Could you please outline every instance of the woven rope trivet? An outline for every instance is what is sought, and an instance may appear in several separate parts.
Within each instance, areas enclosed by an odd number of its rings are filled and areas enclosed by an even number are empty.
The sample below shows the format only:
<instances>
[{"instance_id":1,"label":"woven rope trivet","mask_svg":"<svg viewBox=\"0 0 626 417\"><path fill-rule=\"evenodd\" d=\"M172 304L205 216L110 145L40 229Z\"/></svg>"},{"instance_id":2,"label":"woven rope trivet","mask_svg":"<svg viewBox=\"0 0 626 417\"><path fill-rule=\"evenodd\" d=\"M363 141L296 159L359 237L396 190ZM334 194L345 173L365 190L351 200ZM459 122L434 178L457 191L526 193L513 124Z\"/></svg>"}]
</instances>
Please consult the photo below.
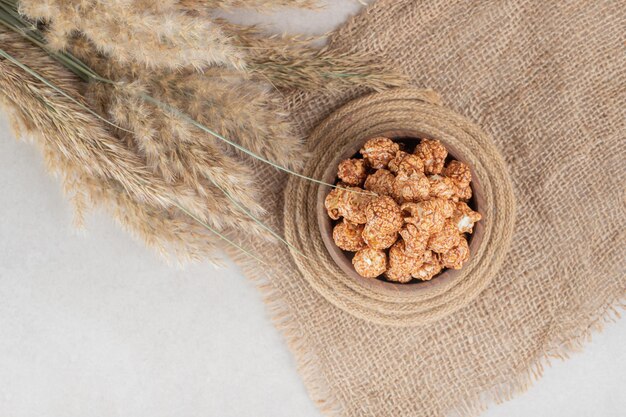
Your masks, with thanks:
<instances>
[{"instance_id":1,"label":"woven rope trivet","mask_svg":"<svg viewBox=\"0 0 626 417\"><path fill-rule=\"evenodd\" d=\"M330 164L337 165L337 158L345 147L359 138L375 136L390 130L413 130L452 145L464 160L471 161L475 174L484 188L485 206L482 210L484 229L483 241L462 270L459 279L420 292L378 291L351 278L340 269L330 256L322 240L317 220L316 198L320 185L295 177L291 178L285 191L285 233L287 240L307 257L292 249L295 263L312 287L336 306L360 318L380 324L399 326L412 326L431 322L451 313L466 305L489 284L496 274L508 250L514 225L514 199L511 183L504 163L492 141L482 130L470 121L438 104L437 97L430 91L411 89L400 89L368 95L347 104L335 112L317 127L308 140L311 156L303 174L318 179Z\"/></svg>"}]
</instances>

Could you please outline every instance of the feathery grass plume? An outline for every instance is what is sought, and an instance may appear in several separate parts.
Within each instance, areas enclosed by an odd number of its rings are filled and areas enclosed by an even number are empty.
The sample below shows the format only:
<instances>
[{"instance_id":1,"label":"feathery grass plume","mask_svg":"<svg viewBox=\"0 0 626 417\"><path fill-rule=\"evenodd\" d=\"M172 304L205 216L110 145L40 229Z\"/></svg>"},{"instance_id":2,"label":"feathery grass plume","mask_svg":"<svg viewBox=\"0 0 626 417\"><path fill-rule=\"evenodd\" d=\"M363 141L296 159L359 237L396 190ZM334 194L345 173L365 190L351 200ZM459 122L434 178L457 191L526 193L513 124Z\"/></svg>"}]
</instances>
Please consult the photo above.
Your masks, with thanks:
<instances>
[{"instance_id":1,"label":"feathery grass plume","mask_svg":"<svg viewBox=\"0 0 626 417\"><path fill-rule=\"evenodd\" d=\"M295 137L285 111L279 98L267 85L241 77L232 77L233 74L222 68L212 68L201 75L190 72L156 77L153 95L183 111L197 121L218 131L252 152L272 161L277 164L292 169L297 169L301 167L303 157L302 148L302 138Z\"/></svg>"},{"instance_id":2,"label":"feathery grass plume","mask_svg":"<svg viewBox=\"0 0 626 417\"><path fill-rule=\"evenodd\" d=\"M221 64L245 72L249 71L260 79L280 88L317 89L334 89L354 85L378 91L407 84L406 77L380 64L373 57L350 51L311 47L296 36L268 37L256 28L229 24L222 20L212 18L211 10L228 6L265 8L284 6L308 7L316 5L314 1L246 0L208 1L192 0L167 0L160 2L141 0L111 0L105 3L97 0L19 0L20 11L30 18L48 23L46 39L55 48L65 48L74 33L81 32L101 51L123 63L136 62L151 68L177 69L187 67L203 70L209 64Z\"/></svg>"},{"instance_id":3,"label":"feathery grass plume","mask_svg":"<svg viewBox=\"0 0 626 417\"><path fill-rule=\"evenodd\" d=\"M164 171L156 174L165 173L174 184L182 182L182 187L194 185L198 195L207 197L206 208L210 211L214 209L219 210L211 220L218 223L223 216L231 217L233 221L242 220L240 224L226 224L226 226L240 226L248 232L254 232L261 233L265 236L275 238L287 244L284 240L255 217L262 211L248 195L252 186L249 180L242 193L237 187L239 181L234 180L233 175L241 170L237 170L238 166L229 167L220 166L220 160L210 161L200 159L198 164L190 163L189 157L203 156L206 152L206 144L194 148L194 143L191 150L187 145L189 140L179 144L170 152L162 146L153 155L162 161L167 159L167 154L179 156L186 161L177 161L173 164L169 160L159 166L152 164L154 172L173 165L183 172ZM77 38L82 41L83 48L74 45L73 49L78 51L77 55L86 60L91 59L95 65L100 65L104 71L103 73L107 78L102 78L90 69L86 72L91 77L106 81L102 84L97 82L89 84L88 91L91 105L99 109L102 114L117 114L118 124L129 125L128 129L119 127L118 135L130 149L136 151L141 157L141 150L147 148L138 140L140 149L136 146L133 133L130 129L133 123L139 124L144 123L139 129L135 128L138 138L153 136L155 130L146 125L145 122L165 120L171 119L176 125L173 134L183 138L190 137L194 133L206 134L200 130L193 132L186 131L181 134L181 129L189 129L194 124L183 123L167 111L161 115L155 115L145 109L147 107L145 100L140 98L144 92L137 89L138 82L126 83L119 83L112 81L107 81L113 75L138 78L138 74L151 76L159 81L162 77L173 77L166 71L151 71L136 63L124 66L116 64L105 56L96 53L95 49L82 37ZM282 144L275 140L270 140L270 149L279 149L284 159L283 164L295 167L300 154L293 145L294 140L285 134L289 127L283 117L278 117L276 112L263 111L267 103L264 96L258 97L249 94L241 103L242 108L248 107L252 116L244 119L248 122L254 122L249 130L244 130L244 139L248 138L251 147L267 157L272 157L271 152L264 151L266 141L260 140L262 135L272 134L276 135L276 139L285 138L289 139ZM217 101L204 113L211 113L213 108L222 109L216 121L224 125L224 121L228 121L228 114L223 114L223 110L232 108ZM189 102L187 95L192 95L199 90L191 86L185 86L185 83L180 83L183 88L175 89L174 99L179 90L184 93L182 97L184 104ZM239 91L216 84L214 89L223 93L232 93ZM197 174L203 175L203 171L212 173L204 176L214 186L212 190L206 185L207 181L198 180ZM190 70L187 78L199 82L203 82L198 74ZM241 128L242 123L238 120L231 128L235 130ZM56 59L61 58L68 53L52 53ZM184 177L187 172L194 175L180 182L180 176ZM46 46L41 44L43 38L34 42L47 50ZM222 73L226 70L222 68L219 72L215 69L216 74L223 78ZM123 104L118 106L110 104L113 100ZM159 145L159 138L148 145ZM241 78L236 86L239 87L243 81L251 82ZM214 191L219 190L216 197L207 191ZM254 222L256 227L249 228L248 222ZM16 27L27 28L29 24L23 24ZM29 39L38 34L29 32ZM196 118L203 118L203 113L196 114ZM226 76L226 81L232 84L232 79ZM129 106L123 100L128 100L132 102ZM241 115L243 111L237 110L237 116ZM169 87L162 89L166 92L170 91ZM234 164L239 164L240 160L235 160ZM243 167L247 169L249 165L243 164ZM261 93L265 93L265 89L260 89ZM209 79L217 79L209 75ZM166 132L166 140L170 132ZM264 123L254 123L256 120ZM232 153L232 148L226 149ZM74 59L71 54L67 56ZM225 196L229 201L224 201ZM207 139L212 140L211 135ZM132 117L134 114L139 117ZM78 205L79 200L75 199ZM198 168L194 170L194 165ZM219 182L223 183L221 187Z\"/></svg>"},{"instance_id":4,"label":"feathery grass plume","mask_svg":"<svg viewBox=\"0 0 626 417\"><path fill-rule=\"evenodd\" d=\"M164 68L175 69L183 67L193 67L199 70L211 64L224 65L239 69L244 67L244 54L241 49L231 44L229 37L223 33L219 26L207 19L197 19L177 9L177 0L148 1L144 0L109 0L105 2L97 0L19 0L19 11L32 19L48 23L46 38L52 47L62 49L67 46L67 42L75 32L82 32L103 52L107 53L122 62L135 62L143 64L149 68Z\"/></svg>"},{"instance_id":5,"label":"feathery grass plume","mask_svg":"<svg viewBox=\"0 0 626 417\"><path fill-rule=\"evenodd\" d=\"M293 7L311 9L316 9L320 7L319 0L180 0L179 4L183 7L189 9L200 9L204 8L221 9L228 9L239 8L256 10L261 12L283 7Z\"/></svg>"},{"instance_id":6,"label":"feathery grass plume","mask_svg":"<svg viewBox=\"0 0 626 417\"><path fill-rule=\"evenodd\" d=\"M50 168L61 175L67 188L75 189L75 197L79 208L86 206L86 200L107 206L113 211L117 219L144 239L147 244L180 256L195 258L202 256L212 256L216 236L194 218L203 219L207 217L204 199L199 199L190 187L170 185L148 171L137 156L124 146L123 142L112 136L101 121L83 108L5 59L0 59L0 96L15 109L15 114L25 128L34 135L43 151ZM52 60L45 52L13 33L8 33L0 26L0 45L11 54L74 97L80 98L83 85L75 76ZM243 222L248 222L247 228L260 228L245 216L241 216Z\"/></svg>"},{"instance_id":7,"label":"feathery grass plume","mask_svg":"<svg viewBox=\"0 0 626 417\"><path fill-rule=\"evenodd\" d=\"M100 127L112 140L121 157L112 161L109 146L97 146L84 153L80 125L49 103L53 114L60 119L54 124L65 130L56 140L66 147L58 153L66 157L55 167L71 174L66 181L68 187L84 184L101 185L103 191L76 192L76 205L85 206L83 194L98 202L107 202L118 209L116 214L135 230L139 230L148 243L174 241L185 249L185 239L190 239L190 254L199 253L199 240L194 236L205 236L207 228L225 239L220 232L226 228L235 228L284 241L256 218L263 214L255 188L256 180L250 156L295 175L302 157L298 139L294 138L278 98L268 87L266 74L253 71L253 78L233 66L206 67L201 74L190 64L179 63L180 68L173 72L171 67L146 65L146 60L116 56L116 48L108 51L92 39L89 31L75 32L81 26L72 21L76 28L63 35L64 47L86 63L81 63L65 51L51 53L60 63L92 80L105 81L88 83L83 92L90 108L97 109L100 119L120 128ZM253 28L249 32L242 29L237 32L249 34L248 44L236 46L243 50L272 49L289 50L295 56L302 45L300 41L291 46L286 39L264 41ZM172 1L159 5L140 0L129 0L131 14L143 10L155 17L179 3ZM45 0L50 7L76 5L75 13L93 12L94 0ZM59 10L44 9L38 9L47 22L42 27L54 26ZM49 50L35 26L28 38L41 48ZM316 88L323 88L336 83L305 75ZM138 198L136 187L148 187L147 196L161 201ZM98 156L106 169L94 172L91 159ZM173 227L176 218L176 230L155 231L152 226ZM301 69L291 81L297 84L306 71ZM63 121L69 121L68 126L79 126L78 132L69 132ZM15 6L17 0L0 0L0 4ZM78 91L70 90L71 96L81 97ZM88 109L83 104L74 102L82 110ZM141 179L127 184L134 176ZM177 10L189 18L193 15ZM293 86L286 80L282 86ZM142 230L141 213L145 216ZM116 0L116 8L124 1ZM322 71L312 73L327 76ZM26 113L26 116L44 116Z\"/></svg>"},{"instance_id":8,"label":"feathery grass plume","mask_svg":"<svg viewBox=\"0 0 626 417\"><path fill-rule=\"evenodd\" d=\"M211 183L216 184L256 216L264 213L257 203L255 176L250 163L229 146L172 114L142 99L142 92L185 113L197 121L225 134L247 149L284 166L298 168L302 157L299 140L293 136L285 114L279 111L278 100L261 85L242 78L228 69L216 67L206 69L203 75L191 70L182 70L172 73L165 71L148 71L139 66L129 67L117 64L96 53L82 36L71 43L71 51L106 78L126 81L117 87L96 83L90 84L87 95L93 106L133 134L118 133L134 151L142 157L150 169L170 183L180 182L193 187L200 194L210 197L206 204L211 208L215 194L220 206L215 208L215 216L228 216L236 208L222 200L224 194Z\"/></svg>"},{"instance_id":9,"label":"feathery grass plume","mask_svg":"<svg viewBox=\"0 0 626 417\"><path fill-rule=\"evenodd\" d=\"M350 86L358 86L377 91L408 85L408 79L405 75L383 65L371 56L351 51L340 51L326 46L321 48L311 47L312 38L304 38L300 36L266 36L259 27L236 25L217 18L217 21L232 38L234 43L247 51L247 70L261 80L266 80L276 87L289 89L312 90L326 89L335 90Z\"/></svg>"}]
</instances>

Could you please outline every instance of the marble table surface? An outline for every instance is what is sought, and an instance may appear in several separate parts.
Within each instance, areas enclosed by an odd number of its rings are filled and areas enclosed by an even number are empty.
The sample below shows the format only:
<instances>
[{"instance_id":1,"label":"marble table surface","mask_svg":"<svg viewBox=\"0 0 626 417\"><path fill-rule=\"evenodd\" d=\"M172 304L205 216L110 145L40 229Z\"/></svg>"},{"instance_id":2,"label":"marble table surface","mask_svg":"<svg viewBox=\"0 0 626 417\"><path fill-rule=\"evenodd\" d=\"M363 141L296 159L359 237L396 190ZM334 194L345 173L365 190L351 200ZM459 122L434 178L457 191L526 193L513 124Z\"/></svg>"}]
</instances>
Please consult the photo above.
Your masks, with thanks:
<instances>
[{"instance_id":1,"label":"marble table surface","mask_svg":"<svg viewBox=\"0 0 626 417\"><path fill-rule=\"evenodd\" d=\"M72 224L72 211L61 191L59 181L46 173L40 153L30 143L15 140L4 113L0 114L0 415L15 417L50 417L121 416L312 417L320 415L308 397L295 368L294 360L279 334L271 324L258 292L233 264L219 271L204 263L181 268L168 265L121 229L99 210L88 216L85 230L76 230ZM518 416L623 417L626 403L626 319L608 325L604 332L596 335L583 351L565 362L557 361L528 392L505 404L491 406L485 417ZM240 22L265 22L279 31L319 34L331 30L363 6L355 0L335 0L320 12L287 11L270 17L235 11L231 17Z\"/></svg>"}]
</instances>

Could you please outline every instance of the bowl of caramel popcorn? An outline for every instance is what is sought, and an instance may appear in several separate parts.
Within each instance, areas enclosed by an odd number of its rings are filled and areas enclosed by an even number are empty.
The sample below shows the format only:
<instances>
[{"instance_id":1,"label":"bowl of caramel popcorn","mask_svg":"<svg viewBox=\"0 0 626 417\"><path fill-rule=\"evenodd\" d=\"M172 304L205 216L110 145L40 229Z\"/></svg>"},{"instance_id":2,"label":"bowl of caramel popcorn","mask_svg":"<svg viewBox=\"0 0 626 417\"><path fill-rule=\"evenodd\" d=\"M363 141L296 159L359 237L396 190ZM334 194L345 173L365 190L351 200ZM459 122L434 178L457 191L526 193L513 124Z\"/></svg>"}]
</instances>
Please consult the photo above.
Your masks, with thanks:
<instances>
[{"instance_id":1,"label":"bowl of caramel popcorn","mask_svg":"<svg viewBox=\"0 0 626 417\"><path fill-rule=\"evenodd\" d=\"M454 279L480 243L482 234L481 213L482 195L479 183L473 174L470 161L459 160L454 149L436 138L418 137L412 132L397 131L360 140L338 157L338 164L327 168L323 180L336 185L329 191L325 189L318 200L318 221L324 243L333 259L345 273L357 280L366 280L375 285L398 288L402 285L415 289Z\"/></svg>"}]
</instances>

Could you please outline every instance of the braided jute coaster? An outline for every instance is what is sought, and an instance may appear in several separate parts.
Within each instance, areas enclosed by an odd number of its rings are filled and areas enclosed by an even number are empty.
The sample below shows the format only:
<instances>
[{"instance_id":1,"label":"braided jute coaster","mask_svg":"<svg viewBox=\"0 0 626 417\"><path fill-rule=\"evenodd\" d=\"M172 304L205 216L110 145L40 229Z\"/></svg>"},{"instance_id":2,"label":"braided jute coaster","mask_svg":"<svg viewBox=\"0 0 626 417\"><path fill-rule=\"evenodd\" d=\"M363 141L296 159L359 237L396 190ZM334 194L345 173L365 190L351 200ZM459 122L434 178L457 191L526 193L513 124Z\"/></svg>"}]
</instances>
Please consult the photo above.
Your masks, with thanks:
<instances>
[{"instance_id":1,"label":"braided jute coaster","mask_svg":"<svg viewBox=\"0 0 626 417\"><path fill-rule=\"evenodd\" d=\"M470 163L475 180L481 184L481 237L479 246L473 246L470 259L460 271L455 271L455 279L435 278L429 283L409 284L420 286L418 291L403 289L401 284L373 285L365 280L357 280L343 272L330 255L323 241L318 221L318 195L329 191L328 187L296 177L291 177L285 191L285 235L288 241L306 256L292 249L291 253L299 270L312 287L334 305L364 320L392 326L417 326L437 320L467 305L494 279L509 249L515 218L515 209L512 185L504 161L488 135L472 122L442 106L437 94L430 90L397 89L381 93L373 93L350 102L333 113L314 130L308 140L311 155L303 171L304 175L313 178L321 178L331 165L335 168L347 149L354 146L354 142L390 132L414 132L417 136L439 139L461 159Z\"/></svg>"}]
</instances>

